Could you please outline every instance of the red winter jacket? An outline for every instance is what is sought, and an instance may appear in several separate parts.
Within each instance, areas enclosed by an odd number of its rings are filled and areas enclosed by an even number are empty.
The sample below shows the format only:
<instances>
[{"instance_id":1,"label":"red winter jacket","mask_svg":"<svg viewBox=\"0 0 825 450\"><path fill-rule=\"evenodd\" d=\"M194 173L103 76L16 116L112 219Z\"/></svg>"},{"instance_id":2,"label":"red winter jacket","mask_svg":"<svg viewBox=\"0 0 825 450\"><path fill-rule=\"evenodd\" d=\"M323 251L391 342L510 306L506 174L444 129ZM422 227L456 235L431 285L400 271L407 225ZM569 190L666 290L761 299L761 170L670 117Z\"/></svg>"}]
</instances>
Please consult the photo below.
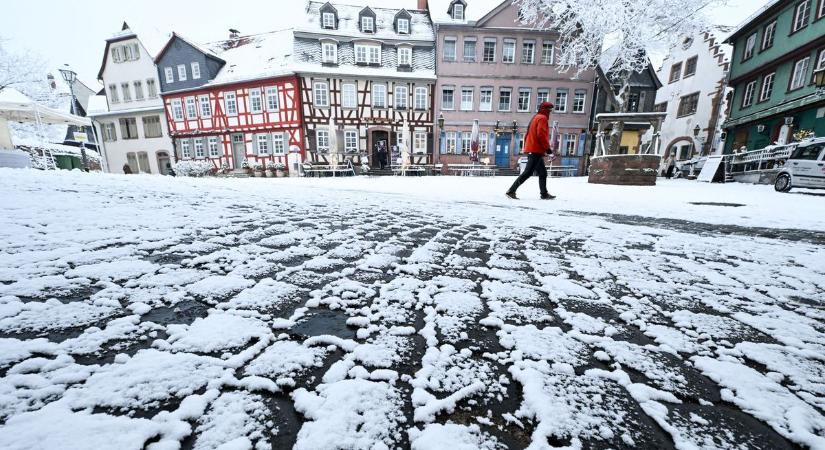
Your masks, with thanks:
<instances>
[{"instance_id":1,"label":"red winter jacket","mask_svg":"<svg viewBox=\"0 0 825 450\"><path fill-rule=\"evenodd\" d=\"M524 141L523 153L527 153L546 154L550 152L549 119L551 113L547 110L541 110L534 116L529 125L527 134Z\"/></svg>"}]
</instances>

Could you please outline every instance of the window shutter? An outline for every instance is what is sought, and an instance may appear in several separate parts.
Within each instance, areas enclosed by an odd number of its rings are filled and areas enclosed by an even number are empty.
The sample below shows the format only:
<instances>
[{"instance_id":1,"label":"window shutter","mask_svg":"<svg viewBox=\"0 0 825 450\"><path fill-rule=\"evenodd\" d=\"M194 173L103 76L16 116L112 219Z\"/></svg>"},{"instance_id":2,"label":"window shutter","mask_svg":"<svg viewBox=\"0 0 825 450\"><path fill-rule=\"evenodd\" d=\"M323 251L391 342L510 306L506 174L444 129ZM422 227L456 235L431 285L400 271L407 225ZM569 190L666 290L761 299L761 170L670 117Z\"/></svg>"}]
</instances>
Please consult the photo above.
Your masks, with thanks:
<instances>
[{"instance_id":1,"label":"window shutter","mask_svg":"<svg viewBox=\"0 0 825 450\"><path fill-rule=\"evenodd\" d=\"M427 154L429 154L433 148L433 141L434 137L433 133L428 133L427 136L426 144L426 148L425 150Z\"/></svg>"},{"instance_id":2,"label":"window shutter","mask_svg":"<svg viewBox=\"0 0 825 450\"><path fill-rule=\"evenodd\" d=\"M252 136L253 152L255 155L259 155L258 142L257 134L253 134Z\"/></svg>"},{"instance_id":3,"label":"window shutter","mask_svg":"<svg viewBox=\"0 0 825 450\"><path fill-rule=\"evenodd\" d=\"M267 140L268 152L269 156L274 154L273 141L272 134L270 133L266 133L265 135Z\"/></svg>"},{"instance_id":4,"label":"window shutter","mask_svg":"<svg viewBox=\"0 0 825 450\"><path fill-rule=\"evenodd\" d=\"M342 130L337 130L335 131L336 135L336 149L333 149L341 152L345 151L344 150L344 131Z\"/></svg>"},{"instance_id":5,"label":"window shutter","mask_svg":"<svg viewBox=\"0 0 825 450\"><path fill-rule=\"evenodd\" d=\"M135 43L133 45L133 56L135 60L138 60L140 57L140 51L139 44Z\"/></svg>"},{"instance_id":6,"label":"window shutter","mask_svg":"<svg viewBox=\"0 0 825 450\"><path fill-rule=\"evenodd\" d=\"M440 148L439 150L441 154L445 154L446 152L446 133L441 131L440 136Z\"/></svg>"},{"instance_id":7,"label":"window shutter","mask_svg":"<svg viewBox=\"0 0 825 450\"><path fill-rule=\"evenodd\" d=\"M314 152L317 150L316 133L317 132L313 129L308 129L307 131L308 149L309 151Z\"/></svg>"}]
</instances>

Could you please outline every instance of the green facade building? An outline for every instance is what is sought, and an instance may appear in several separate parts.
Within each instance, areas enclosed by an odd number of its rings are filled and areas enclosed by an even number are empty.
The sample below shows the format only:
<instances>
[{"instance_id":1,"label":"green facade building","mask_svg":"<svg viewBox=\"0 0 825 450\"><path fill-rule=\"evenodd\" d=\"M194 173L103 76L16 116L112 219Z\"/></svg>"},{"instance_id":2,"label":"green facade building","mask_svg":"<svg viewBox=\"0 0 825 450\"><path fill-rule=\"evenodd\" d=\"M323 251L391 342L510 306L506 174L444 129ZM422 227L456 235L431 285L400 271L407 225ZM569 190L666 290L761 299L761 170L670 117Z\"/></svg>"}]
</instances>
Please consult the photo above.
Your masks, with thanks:
<instances>
[{"instance_id":1,"label":"green facade building","mask_svg":"<svg viewBox=\"0 0 825 450\"><path fill-rule=\"evenodd\" d=\"M825 91L814 84L814 73L825 69L825 0L772 0L746 23L736 30L725 42L734 46L728 83L735 90L729 104L730 111L729 118L724 125L727 133L725 153L730 153L745 147L749 150L760 149L775 142L784 143L792 141L793 134L800 130L811 130L819 137L825 136Z\"/></svg>"}]
</instances>

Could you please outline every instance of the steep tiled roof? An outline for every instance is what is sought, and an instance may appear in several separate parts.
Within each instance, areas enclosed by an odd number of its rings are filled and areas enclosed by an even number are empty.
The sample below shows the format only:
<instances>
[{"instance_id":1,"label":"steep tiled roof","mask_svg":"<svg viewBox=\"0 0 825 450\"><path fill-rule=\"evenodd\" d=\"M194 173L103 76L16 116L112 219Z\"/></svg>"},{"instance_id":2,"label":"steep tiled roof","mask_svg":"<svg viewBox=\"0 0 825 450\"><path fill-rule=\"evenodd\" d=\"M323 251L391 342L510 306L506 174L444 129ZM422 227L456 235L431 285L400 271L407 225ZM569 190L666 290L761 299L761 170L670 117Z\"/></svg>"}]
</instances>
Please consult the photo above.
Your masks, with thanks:
<instances>
[{"instance_id":1,"label":"steep tiled roof","mask_svg":"<svg viewBox=\"0 0 825 450\"><path fill-rule=\"evenodd\" d=\"M366 6L330 3L338 11L338 28L334 30L322 28L320 24L320 10L327 2L309 1L303 21L294 28L296 32L325 34L343 37L385 40L420 41L432 42L435 38L433 28L426 11L406 10L411 15L410 34L398 34L394 28L394 19L396 15L403 8L387 8L370 6L371 10L376 14L375 33L362 33L359 27L359 14Z\"/></svg>"}]
</instances>

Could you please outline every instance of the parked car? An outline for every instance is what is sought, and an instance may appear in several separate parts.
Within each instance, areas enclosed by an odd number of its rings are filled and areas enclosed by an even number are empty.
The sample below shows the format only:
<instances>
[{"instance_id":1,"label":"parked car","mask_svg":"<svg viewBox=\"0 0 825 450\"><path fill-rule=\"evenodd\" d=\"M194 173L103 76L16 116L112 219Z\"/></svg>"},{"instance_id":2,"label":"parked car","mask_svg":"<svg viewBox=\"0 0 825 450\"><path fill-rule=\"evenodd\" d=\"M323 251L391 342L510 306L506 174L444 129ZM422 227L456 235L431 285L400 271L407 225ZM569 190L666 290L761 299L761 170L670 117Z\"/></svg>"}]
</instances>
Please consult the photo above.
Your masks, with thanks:
<instances>
[{"instance_id":1,"label":"parked car","mask_svg":"<svg viewBox=\"0 0 825 450\"><path fill-rule=\"evenodd\" d=\"M776 191L787 192L794 188L818 188L825 189L825 138L816 138L799 143L778 173L774 186Z\"/></svg>"}]
</instances>

